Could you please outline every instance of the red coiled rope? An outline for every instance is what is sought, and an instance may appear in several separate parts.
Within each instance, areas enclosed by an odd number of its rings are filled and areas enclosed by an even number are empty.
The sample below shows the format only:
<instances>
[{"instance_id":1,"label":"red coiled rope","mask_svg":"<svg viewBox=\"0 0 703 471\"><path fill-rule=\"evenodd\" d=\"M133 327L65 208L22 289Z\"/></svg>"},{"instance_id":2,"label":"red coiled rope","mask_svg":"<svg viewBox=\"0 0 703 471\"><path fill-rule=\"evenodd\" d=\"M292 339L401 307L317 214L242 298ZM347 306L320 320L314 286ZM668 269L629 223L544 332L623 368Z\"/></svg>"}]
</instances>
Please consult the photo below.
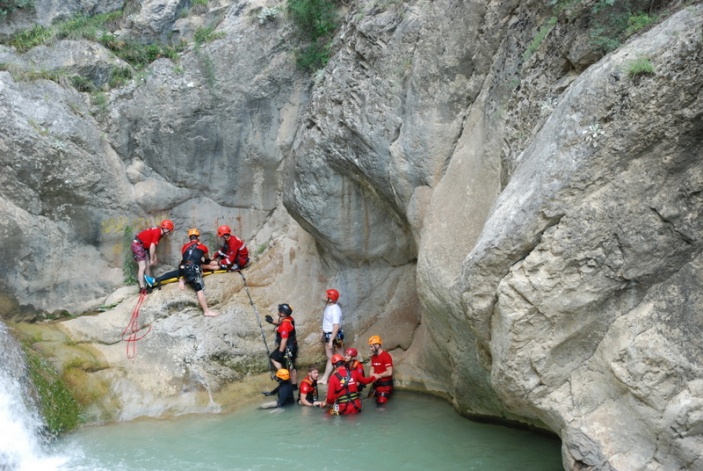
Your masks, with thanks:
<instances>
[{"instance_id":1,"label":"red coiled rope","mask_svg":"<svg viewBox=\"0 0 703 471\"><path fill-rule=\"evenodd\" d=\"M139 314L139 310L147 296L147 292L142 291L136 305L132 312L131 318L129 323L122 333L122 340L127 342L126 350L127 356L130 360L136 356L136 341L140 340L146 336L151 330L151 325L149 325L147 331L140 336L137 335L140 329L138 320ZM125 336L129 332L126 338Z\"/></svg>"}]
</instances>

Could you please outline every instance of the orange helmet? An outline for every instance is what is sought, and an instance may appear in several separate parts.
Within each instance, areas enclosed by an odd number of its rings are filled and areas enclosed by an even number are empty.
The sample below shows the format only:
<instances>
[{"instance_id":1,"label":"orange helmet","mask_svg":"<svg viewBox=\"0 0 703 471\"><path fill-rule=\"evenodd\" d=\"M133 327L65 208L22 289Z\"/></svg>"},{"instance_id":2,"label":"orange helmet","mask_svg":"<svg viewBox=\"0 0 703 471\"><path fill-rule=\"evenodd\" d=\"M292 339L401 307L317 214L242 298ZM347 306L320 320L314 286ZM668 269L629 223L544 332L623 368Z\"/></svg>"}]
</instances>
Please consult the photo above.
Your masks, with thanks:
<instances>
[{"instance_id":1,"label":"orange helmet","mask_svg":"<svg viewBox=\"0 0 703 471\"><path fill-rule=\"evenodd\" d=\"M380 336L376 335L372 336L368 339L368 344L371 345L378 344L382 344L382 340Z\"/></svg>"},{"instance_id":2,"label":"orange helmet","mask_svg":"<svg viewBox=\"0 0 703 471\"><path fill-rule=\"evenodd\" d=\"M332 301L336 303L339 298L339 292L335 289L328 289L326 292L326 297Z\"/></svg>"},{"instance_id":3,"label":"orange helmet","mask_svg":"<svg viewBox=\"0 0 703 471\"><path fill-rule=\"evenodd\" d=\"M331 363L336 366L339 363L344 363L344 358L339 354L334 354L331 358Z\"/></svg>"},{"instance_id":4,"label":"orange helmet","mask_svg":"<svg viewBox=\"0 0 703 471\"><path fill-rule=\"evenodd\" d=\"M199 237L200 235L200 231L196 228L192 228L188 230L188 235L189 237L194 236Z\"/></svg>"},{"instance_id":5,"label":"orange helmet","mask_svg":"<svg viewBox=\"0 0 703 471\"><path fill-rule=\"evenodd\" d=\"M167 219L162 221L161 222L159 226L163 229L165 229L171 232L173 232L175 227L173 222L170 220Z\"/></svg>"},{"instance_id":6,"label":"orange helmet","mask_svg":"<svg viewBox=\"0 0 703 471\"><path fill-rule=\"evenodd\" d=\"M353 348L349 348L345 351L345 355L352 356L350 357L355 357L359 354L358 353L357 349Z\"/></svg>"},{"instance_id":7,"label":"orange helmet","mask_svg":"<svg viewBox=\"0 0 703 471\"><path fill-rule=\"evenodd\" d=\"M290 374L289 370L285 369L280 369L276 372L275 376L280 379L284 381L289 380L290 378Z\"/></svg>"},{"instance_id":8,"label":"orange helmet","mask_svg":"<svg viewBox=\"0 0 703 471\"><path fill-rule=\"evenodd\" d=\"M217 237L222 237L225 235L231 235L232 230L229 226L225 225L222 225L218 227L217 232Z\"/></svg>"}]
</instances>

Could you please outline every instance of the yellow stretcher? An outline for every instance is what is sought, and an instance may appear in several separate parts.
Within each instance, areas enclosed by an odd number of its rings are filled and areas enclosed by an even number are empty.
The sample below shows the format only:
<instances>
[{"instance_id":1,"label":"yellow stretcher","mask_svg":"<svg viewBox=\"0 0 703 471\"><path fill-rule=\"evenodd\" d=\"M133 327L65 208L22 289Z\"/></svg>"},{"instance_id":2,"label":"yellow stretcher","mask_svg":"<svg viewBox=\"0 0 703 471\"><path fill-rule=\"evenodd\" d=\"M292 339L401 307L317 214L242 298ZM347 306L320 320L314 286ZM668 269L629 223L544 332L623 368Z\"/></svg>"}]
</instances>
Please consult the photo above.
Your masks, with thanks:
<instances>
[{"instance_id":1,"label":"yellow stretcher","mask_svg":"<svg viewBox=\"0 0 703 471\"><path fill-rule=\"evenodd\" d=\"M203 276L207 276L213 274L217 274L228 273L228 271L226 270L218 270L214 271L206 270L204 271L203 272ZM173 283L178 281L178 277L173 277L175 278L170 278L166 280L161 281L159 284L161 286L168 284Z\"/></svg>"}]
</instances>

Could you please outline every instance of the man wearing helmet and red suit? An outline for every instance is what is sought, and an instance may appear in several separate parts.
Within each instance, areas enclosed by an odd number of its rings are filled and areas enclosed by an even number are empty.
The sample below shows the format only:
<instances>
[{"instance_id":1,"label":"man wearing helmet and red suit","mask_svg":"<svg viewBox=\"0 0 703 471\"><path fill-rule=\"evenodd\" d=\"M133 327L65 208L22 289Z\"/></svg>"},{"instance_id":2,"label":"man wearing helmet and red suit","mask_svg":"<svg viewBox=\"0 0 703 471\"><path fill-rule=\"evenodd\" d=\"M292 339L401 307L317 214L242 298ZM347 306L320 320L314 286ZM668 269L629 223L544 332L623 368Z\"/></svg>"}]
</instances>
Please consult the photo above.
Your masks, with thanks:
<instances>
[{"instance_id":1,"label":"man wearing helmet and red suit","mask_svg":"<svg viewBox=\"0 0 703 471\"><path fill-rule=\"evenodd\" d=\"M391 355L382 348L382 341L380 336L374 335L369 338L368 342L372 356L371 355L372 377L377 379L372 388L370 395L375 396L377 405L382 405L388 402L393 390L393 364Z\"/></svg>"},{"instance_id":2,"label":"man wearing helmet and red suit","mask_svg":"<svg viewBox=\"0 0 703 471\"><path fill-rule=\"evenodd\" d=\"M140 292L145 292L145 275L151 276L151 268L157 264L156 246L158 245L162 237L174 231L174 223L170 220L166 219L161 222L159 226L146 229L137 234L131 245L134 260L138 263L138 270L137 279L140 288Z\"/></svg>"},{"instance_id":3,"label":"man wearing helmet and red suit","mask_svg":"<svg viewBox=\"0 0 703 471\"><path fill-rule=\"evenodd\" d=\"M232 235L232 231L230 227L226 225L221 225L217 230L217 237L223 238L223 244L219 251L215 255L217 259L212 261L205 269L214 270L226 270L231 271L245 268L249 262L248 249L242 240L236 236Z\"/></svg>"},{"instance_id":4,"label":"man wearing helmet and red suit","mask_svg":"<svg viewBox=\"0 0 703 471\"><path fill-rule=\"evenodd\" d=\"M342 342L344 338L342 328L341 330L342 312L337 302L339 298L339 292L335 289L328 289L325 294L325 300L326 306L323 314L322 331L322 341L325 347L325 352L328 359L323 376L319 381L319 384L326 384L332 371L333 367L331 360L333 354L337 353L341 354Z\"/></svg>"},{"instance_id":5,"label":"man wearing helmet and red suit","mask_svg":"<svg viewBox=\"0 0 703 471\"><path fill-rule=\"evenodd\" d=\"M333 354L331 361L335 368L334 373L330 376L326 399L322 406L332 405L331 414L342 415L354 414L360 412L362 404L359 392L359 385L373 382L376 378L372 377L366 378L356 370L349 370L345 367L344 358L339 354Z\"/></svg>"},{"instance_id":6,"label":"man wearing helmet and red suit","mask_svg":"<svg viewBox=\"0 0 703 471\"><path fill-rule=\"evenodd\" d=\"M352 371L357 371L361 377L365 376L364 368L362 363L356 359L358 352L356 348L350 348L352 347L346 349L344 354L345 366L347 370ZM361 384L359 387L359 392L363 391L365 385Z\"/></svg>"}]
</instances>

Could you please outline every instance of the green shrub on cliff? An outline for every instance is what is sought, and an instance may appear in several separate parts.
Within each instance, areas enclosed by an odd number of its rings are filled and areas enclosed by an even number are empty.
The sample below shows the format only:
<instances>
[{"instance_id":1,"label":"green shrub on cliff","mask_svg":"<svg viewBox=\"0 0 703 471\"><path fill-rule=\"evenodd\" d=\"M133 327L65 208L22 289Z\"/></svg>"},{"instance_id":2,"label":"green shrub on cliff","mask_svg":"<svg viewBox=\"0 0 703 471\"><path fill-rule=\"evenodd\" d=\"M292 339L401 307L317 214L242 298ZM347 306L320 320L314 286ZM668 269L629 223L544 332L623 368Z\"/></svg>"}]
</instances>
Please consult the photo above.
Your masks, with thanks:
<instances>
[{"instance_id":1,"label":"green shrub on cliff","mask_svg":"<svg viewBox=\"0 0 703 471\"><path fill-rule=\"evenodd\" d=\"M331 42L339 24L336 6L331 0L287 0L287 7L288 14L297 29L302 40L308 44L297 51L296 56L298 66L306 70L313 71L325 66L329 59Z\"/></svg>"},{"instance_id":2,"label":"green shrub on cliff","mask_svg":"<svg viewBox=\"0 0 703 471\"><path fill-rule=\"evenodd\" d=\"M35 387L39 397L40 409L48 431L51 435L56 436L74 429L80 424L80 409L76 401L56 372L47 361L42 358L35 352L25 346L25 352L31 380Z\"/></svg>"},{"instance_id":3,"label":"green shrub on cliff","mask_svg":"<svg viewBox=\"0 0 703 471\"><path fill-rule=\"evenodd\" d=\"M621 45L626 39L658 21L658 16L656 12L665 12L669 2L665 0L597 0L590 10L590 31L592 43L600 49L602 53L608 53Z\"/></svg>"},{"instance_id":4,"label":"green shrub on cliff","mask_svg":"<svg viewBox=\"0 0 703 471\"><path fill-rule=\"evenodd\" d=\"M33 8L34 4L33 0L0 0L0 21L3 21L6 16L16 10Z\"/></svg>"},{"instance_id":5,"label":"green shrub on cliff","mask_svg":"<svg viewBox=\"0 0 703 471\"><path fill-rule=\"evenodd\" d=\"M46 45L60 39L85 40L98 42L110 50L118 57L128 63L136 70L140 70L159 58L166 57L174 60L178 58L178 53L185 49L185 43L180 43L172 45L159 43L142 43L137 41L122 39L115 36L113 32L120 28L123 16L122 10L105 14L90 16L80 15L65 21L56 23L47 28L39 25L13 35L9 40L9 44L13 46L20 52L25 52L34 47L41 45Z\"/></svg>"},{"instance_id":6,"label":"green shrub on cliff","mask_svg":"<svg viewBox=\"0 0 703 471\"><path fill-rule=\"evenodd\" d=\"M627 67L627 73L630 78L635 78L646 75L653 75L655 71L653 66L649 58L645 57L640 57L630 62Z\"/></svg>"},{"instance_id":7,"label":"green shrub on cliff","mask_svg":"<svg viewBox=\"0 0 703 471\"><path fill-rule=\"evenodd\" d=\"M123 275L125 284L130 285L136 285L138 281L137 278L137 265L134 261L131 249L131 242L135 239L136 234L131 226L125 226L122 239L123 251L122 249L123 257Z\"/></svg>"}]
</instances>

